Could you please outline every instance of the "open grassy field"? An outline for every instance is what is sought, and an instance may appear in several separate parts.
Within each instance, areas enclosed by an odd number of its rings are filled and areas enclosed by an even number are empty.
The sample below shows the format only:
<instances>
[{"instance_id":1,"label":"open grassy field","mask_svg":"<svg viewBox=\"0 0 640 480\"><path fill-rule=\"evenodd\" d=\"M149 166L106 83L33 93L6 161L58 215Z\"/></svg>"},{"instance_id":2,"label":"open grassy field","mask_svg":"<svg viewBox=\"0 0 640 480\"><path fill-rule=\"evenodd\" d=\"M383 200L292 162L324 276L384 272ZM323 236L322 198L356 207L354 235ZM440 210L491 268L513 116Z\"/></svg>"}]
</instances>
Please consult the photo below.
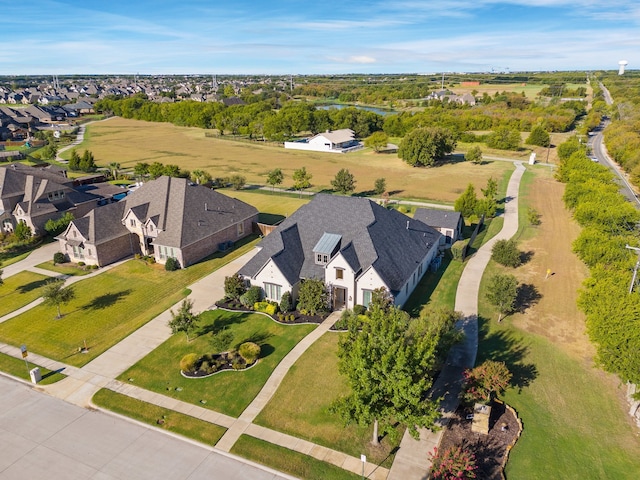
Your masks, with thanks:
<instances>
[{"instance_id":1,"label":"open grassy field","mask_svg":"<svg viewBox=\"0 0 640 480\"><path fill-rule=\"evenodd\" d=\"M125 381L132 379L137 386L221 412L231 416L239 416L258 393L276 366L295 345L316 327L315 325L282 325L263 315L215 310L203 312L195 338L188 343L184 334L174 335L160 346L120 376L120 380ZM193 353L200 355L215 353L210 345L211 333L223 330L230 330L233 334L233 347L247 341L254 341L262 346L261 359L255 366L244 371L224 371L203 379L187 379L180 374L179 360L186 354Z\"/></svg>"},{"instance_id":2,"label":"open grassy field","mask_svg":"<svg viewBox=\"0 0 640 480\"><path fill-rule=\"evenodd\" d=\"M242 435L232 448L231 453L238 455L305 480L357 480L361 477L331 464L316 459L312 457L246 435Z\"/></svg>"},{"instance_id":3,"label":"open grassy field","mask_svg":"<svg viewBox=\"0 0 640 480\"><path fill-rule=\"evenodd\" d=\"M578 290L588 271L571 252L571 242L580 230L565 210L561 198L564 186L553 180L550 172L539 166L534 177L529 177L522 186L520 207L531 205L540 212L542 225L524 228L520 232L520 248L532 255L530 261L513 272L537 299L527 311L510 316L500 324L495 321L497 314L488 304L483 295L488 277L503 268L491 262L483 280L479 302L481 340L478 361L488 358L506 361L514 373L514 385L503 398L516 409L524 422L524 433L511 453L506 472L507 478L538 479L558 478L569 479L632 479L640 476L640 440L637 430L626 413L627 409L618 380L593 367L593 348L585 334L584 317L575 304ZM546 268L552 269L553 275L545 281Z\"/></svg>"},{"instance_id":4,"label":"open grassy field","mask_svg":"<svg viewBox=\"0 0 640 480\"><path fill-rule=\"evenodd\" d=\"M219 189L221 193L245 202L257 208L260 213L259 220L264 223L272 224L290 215L303 205L310 201L312 197L306 196L299 198L277 193L273 193L262 190L247 190Z\"/></svg>"},{"instance_id":5,"label":"open grassy field","mask_svg":"<svg viewBox=\"0 0 640 480\"><path fill-rule=\"evenodd\" d=\"M479 92L475 95L482 96L484 92L492 96L499 92L512 92L521 94L524 93L526 97L532 100L536 98L540 91L549 85L538 84L516 83L494 84L481 83L479 86L464 86L460 85L449 87L450 90L459 95L475 91ZM590 87L585 83L583 84L567 84L566 87L571 89L575 89L579 87L587 87L590 92Z\"/></svg>"},{"instance_id":6,"label":"open grassy field","mask_svg":"<svg viewBox=\"0 0 640 480\"><path fill-rule=\"evenodd\" d=\"M106 165L117 160L123 167L132 167L139 162L156 162L176 164L187 170L204 169L216 177L222 177L237 173L243 175L250 184L266 184L267 171L280 167L285 175L284 188L292 187L292 172L304 166L312 175L312 190L319 191L331 188L330 182L341 168L348 168L357 180L356 192L370 191L373 187L376 178L386 177L388 191L396 197L428 199L453 203L467 183L475 183L478 187L485 184L488 176L500 177L502 172L511 166L502 162L488 162L483 165L470 165L463 163L454 163L432 168L415 168L406 164L394 154L376 154L368 149L345 155L287 150L281 147L207 137L204 129L180 127L165 123L155 123L116 118L107 121L95 123L87 127L89 136L77 150L89 149L93 152L98 165Z\"/></svg>"},{"instance_id":7,"label":"open grassy field","mask_svg":"<svg viewBox=\"0 0 640 480\"><path fill-rule=\"evenodd\" d=\"M330 410L332 403L342 395L349 393L345 378L338 373L338 333L328 332L311 346L288 372L276 393L258 416L255 423L302 438L357 457L361 454L366 454L370 462L380 464L389 468L393 459L392 449L398 444L390 442L388 438L383 439L379 448L373 447L370 443L372 426L361 427L356 425L345 426L341 418Z\"/></svg>"},{"instance_id":8,"label":"open grassy field","mask_svg":"<svg viewBox=\"0 0 640 480\"><path fill-rule=\"evenodd\" d=\"M93 403L101 407L150 425L173 432L211 446L215 445L225 432L226 428L165 408L161 407L105 389L100 389L92 399Z\"/></svg>"},{"instance_id":9,"label":"open grassy field","mask_svg":"<svg viewBox=\"0 0 640 480\"><path fill-rule=\"evenodd\" d=\"M51 278L31 272L25 271L7 278L2 286L0 286L0 317L16 310L24 306L37 299L40 295L40 290Z\"/></svg>"},{"instance_id":10,"label":"open grassy field","mask_svg":"<svg viewBox=\"0 0 640 480\"><path fill-rule=\"evenodd\" d=\"M200 278L253 248L255 241L248 241L243 245L225 254L216 253L207 260L175 272L167 272L161 264L149 265L139 260L132 260L94 277L80 281L73 286L76 296L69 304L61 307L63 318L56 319L56 307L41 304L20 315L0 324L0 340L16 346L27 343L32 351L75 366L82 366L186 296L185 288ZM86 339L89 353L77 353Z\"/></svg>"}]
</instances>

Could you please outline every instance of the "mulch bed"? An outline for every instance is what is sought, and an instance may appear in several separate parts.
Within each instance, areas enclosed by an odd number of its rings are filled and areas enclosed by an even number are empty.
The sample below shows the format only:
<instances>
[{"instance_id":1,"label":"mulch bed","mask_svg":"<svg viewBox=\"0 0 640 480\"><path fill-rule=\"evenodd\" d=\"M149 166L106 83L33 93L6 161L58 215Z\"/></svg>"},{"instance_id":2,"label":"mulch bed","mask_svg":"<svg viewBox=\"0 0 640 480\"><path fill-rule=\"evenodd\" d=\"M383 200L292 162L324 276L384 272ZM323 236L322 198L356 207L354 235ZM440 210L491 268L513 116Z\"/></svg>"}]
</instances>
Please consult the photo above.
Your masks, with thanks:
<instances>
[{"instance_id":1,"label":"mulch bed","mask_svg":"<svg viewBox=\"0 0 640 480\"><path fill-rule=\"evenodd\" d=\"M502 464L508 451L508 447L514 444L519 432L519 424L512 410L506 408L505 404L494 402L492 406L489 435L485 435L472 432L471 428L472 420L465 418L474 412L472 408L459 407L450 421L444 432L439 448L441 452L452 446L461 445L474 453L478 467L477 474L477 479L498 480L502 479Z\"/></svg>"},{"instance_id":2,"label":"mulch bed","mask_svg":"<svg viewBox=\"0 0 640 480\"><path fill-rule=\"evenodd\" d=\"M301 314L297 309L296 311L288 312L288 315L294 314L294 321L282 321L275 315L270 317L275 321L283 325L290 324L300 324L311 323L320 324L326 319L329 313L319 314L314 316ZM251 313L255 313L255 311L244 307L235 302L218 301L214 304L218 307L230 310Z\"/></svg>"}]
</instances>

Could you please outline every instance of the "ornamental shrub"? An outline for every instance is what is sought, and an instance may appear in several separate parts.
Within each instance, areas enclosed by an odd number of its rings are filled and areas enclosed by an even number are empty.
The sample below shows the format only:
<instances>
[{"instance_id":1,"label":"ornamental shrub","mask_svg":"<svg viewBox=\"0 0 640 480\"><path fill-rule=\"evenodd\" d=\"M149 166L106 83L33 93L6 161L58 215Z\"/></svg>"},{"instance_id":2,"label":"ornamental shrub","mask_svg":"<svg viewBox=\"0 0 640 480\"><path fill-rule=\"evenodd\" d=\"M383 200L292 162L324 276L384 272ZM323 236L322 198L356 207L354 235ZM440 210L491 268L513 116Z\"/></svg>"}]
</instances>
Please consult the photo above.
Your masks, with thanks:
<instances>
[{"instance_id":1,"label":"ornamental shrub","mask_svg":"<svg viewBox=\"0 0 640 480\"><path fill-rule=\"evenodd\" d=\"M437 480L472 479L478 478L476 473L478 468L474 454L460 446L453 446L440 453L436 447L431 455L432 461L431 474L430 478Z\"/></svg>"},{"instance_id":2,"label":"ornamental shrub","mask_svg":"<svg viewBox=\"0 0 640 480\"><path fill-rule=\"evenodd\" d=\"M247 308L252 308L255 304L261 300L262 296L262 289L257 286L251 286L244 294L240 296L240 302Z\"/></svg>"},{"instance_id":3,"label":"ornamental shrub","mask_svg":"<svg viewBox=\"0 0 640 480\"><path fill-rule=\"evenodd\" d=\"M292 297L290 292L286 291L282 295L280 302L280 310L285 313L290 312L293 308L293 304Z\"/></svg>"},{"instance_id":4,"label":"ornamental shrub","mask_svg":"<svg viewBox=\"0 0 640 480\"><path fill-rule=\"evenodd\" d=\"M191 353L184 356L180 361L180 367L183 372L193 373L198 360L198 355L195 353Z\"/></svg>"},{"instance_id":5,"label":"ornamental shrub","mask_svg":"<svg viewBox=\"0 0 640 480\"><path fill-rule=\"evenodd\" d=\"M247 364L253 364L259 357L261 351L261 347L257 344L253 342L246 342L241 344L238 350L238 352Z\"/></svg>"},{"instance_id":6,"label":"ornamental shrub","mask_svg":"<svg viewBox=\"0 0 640 480\"><path fill-rule=\"evenodd\" d=\"M247 288L245 283L241 275L234 275L225 277L224 286L225 298L231 300L238 300L242 294L246 292Z\"/></svg>"},{"instance_id":7,"label":"ornamental shrub","mask_svg":"<svg viewBox=\"0 0 640 480\"><path fill-rule=\"evenodd\" d=\"M60 264L68 262L67 261L66 256L61 252L55 252L53 256L53 261L54 265L56 264Z\"/></svg>"},{"instance_id":8,"label":"ornamental shrub","mask_svg":"<svg viewBox=\"0 0 640 480\"><path fill-rule=\"evenodd\" d=\"M178 260L172 257L168 257L166 261L165 266L165 270L168 271L174 271L179 269L180 267Z\"/></svg>"},{"instance_id":9,"label":"ornamental shrub","mask_svg":"<svg viewBox=\"0 0 640 480\"><path fill-rule=\"evenodd\" d=\"M362 315L365 314L367 309L363 305L355 304L353 308L353 310L354 314L358 315Z\"/></svg>"}]
</instances>

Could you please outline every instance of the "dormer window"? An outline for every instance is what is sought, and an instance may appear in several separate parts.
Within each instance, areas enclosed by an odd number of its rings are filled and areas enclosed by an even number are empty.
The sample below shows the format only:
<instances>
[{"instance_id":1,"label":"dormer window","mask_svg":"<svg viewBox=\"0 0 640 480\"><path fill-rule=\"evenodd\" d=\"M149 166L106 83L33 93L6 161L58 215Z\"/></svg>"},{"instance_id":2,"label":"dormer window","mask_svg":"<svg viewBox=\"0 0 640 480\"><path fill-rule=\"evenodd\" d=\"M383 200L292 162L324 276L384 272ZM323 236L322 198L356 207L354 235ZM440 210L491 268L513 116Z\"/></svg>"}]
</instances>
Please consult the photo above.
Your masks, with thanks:
<instances>
[{"instance_id":1,"label":"dormer window","mask_svg":"<svg viewBox=\"0 0 640 480\"><path fill-rule=\"evenodd\" d=\"M134 219L130 219L130 226L132 227L136 227L136 220Z\"/></svg>"},{"instance_id":2,"label":"dormer window","mask_svg":"<svg viewBox=\"0 0 640 480\"><path fill-rule=\"evenodd\" d=\"M341 235L328 233L324 233L313 249L316 264L321 265L326 265L337 251L339 248L341 240Z\"/></svg>"}]
</instances>

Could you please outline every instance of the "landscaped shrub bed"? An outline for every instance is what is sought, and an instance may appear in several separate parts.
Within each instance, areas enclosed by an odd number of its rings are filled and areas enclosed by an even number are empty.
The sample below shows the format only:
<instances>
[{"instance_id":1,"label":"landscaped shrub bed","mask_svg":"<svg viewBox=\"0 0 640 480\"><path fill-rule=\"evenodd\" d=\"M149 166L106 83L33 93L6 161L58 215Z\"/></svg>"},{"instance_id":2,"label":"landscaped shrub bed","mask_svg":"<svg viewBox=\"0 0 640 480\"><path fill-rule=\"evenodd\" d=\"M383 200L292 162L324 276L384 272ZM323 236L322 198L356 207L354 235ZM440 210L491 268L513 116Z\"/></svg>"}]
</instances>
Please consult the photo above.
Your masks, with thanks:
<instances>
[{"instance_id":1,"label":"landscaped shrub bed","mask_svg":"<svg viewBox=\"0 0 640 480\"><path fill-rule=\"evenodd\" d=\"M223 299L215 303L216 306L223 309L235 311L250 312L254 312L258 311L267 314L275 321L282 324L321 323L326 319L330 312L322 312L315 315L309 315L297 310L284 313L283 312L279 312L272 314L267 311L273 306L273 302L257 302L252 309L244 306L239 301ZM255 305L259 305L269 303L270 307L263 309L256 309Z\"/></svg>"},{"instance_id":2,"label":"landscaped shrub bed","mask_svg":"<svg viewBox=\"0 0 640 480\"><path fill-rule=\"evenodd\" d=\"M236 351L230 351L213 354L207 354L201 357L196 360L192 370L182 370L183 376L190 378L206 377L220 371L229 370L243 370L253 365L255 361L249 365L242 356Z\"/></svg>"}]
</instances>

